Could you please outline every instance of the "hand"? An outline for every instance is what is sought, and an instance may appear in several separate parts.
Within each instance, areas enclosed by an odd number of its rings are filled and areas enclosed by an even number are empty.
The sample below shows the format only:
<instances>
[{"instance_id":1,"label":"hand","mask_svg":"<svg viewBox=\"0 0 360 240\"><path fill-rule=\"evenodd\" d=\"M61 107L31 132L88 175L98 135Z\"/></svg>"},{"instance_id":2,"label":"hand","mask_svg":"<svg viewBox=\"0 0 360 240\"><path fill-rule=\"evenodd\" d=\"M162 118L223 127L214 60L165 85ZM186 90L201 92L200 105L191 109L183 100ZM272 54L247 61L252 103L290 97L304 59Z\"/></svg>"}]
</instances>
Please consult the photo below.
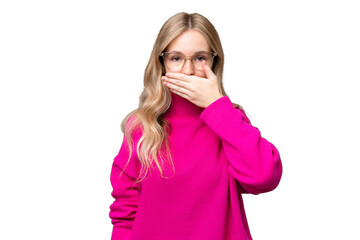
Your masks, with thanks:
<instances>
[{"instance_id":1,"label":"hand","mask_svg":"<svg viewBox=\"0 0 360 240\"><path fill-rule=\"evenodd\" d=\"M170 91L190 101L196 105L200 107L205 108L215 101L223 96L220 92L217 82L218 80L216 75L212 71L210 67L204 62L202 63L203 71L205 72L206 78L199 77L194 75L187 75L182 73L174 72L169 72L161 78L165 86L169 87Z\"/></svg>"}]
</instances>

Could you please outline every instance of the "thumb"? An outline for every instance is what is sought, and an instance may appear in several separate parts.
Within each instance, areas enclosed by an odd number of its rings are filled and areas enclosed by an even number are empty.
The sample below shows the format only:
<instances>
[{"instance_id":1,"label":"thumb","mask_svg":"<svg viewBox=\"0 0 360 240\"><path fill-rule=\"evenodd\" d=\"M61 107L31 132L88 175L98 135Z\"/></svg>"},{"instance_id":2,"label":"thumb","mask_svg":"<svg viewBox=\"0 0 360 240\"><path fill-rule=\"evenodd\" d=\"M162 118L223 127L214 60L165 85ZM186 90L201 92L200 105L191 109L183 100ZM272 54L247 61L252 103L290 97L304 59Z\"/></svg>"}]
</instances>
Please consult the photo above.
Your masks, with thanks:
<instances>
[{"instance_id":1,"label":"thumb","mask_svg":"<svg viewBox=\"0 0 360 240\"><path fill-rule=\"evenodd\" d=\"M204 71L206 75L206 78L210 79L209 78L214 76L215 76L215 75L211 69L206 63L206 61L203 61L202 63L203 71Z\"/></svg>"}]
</instances>

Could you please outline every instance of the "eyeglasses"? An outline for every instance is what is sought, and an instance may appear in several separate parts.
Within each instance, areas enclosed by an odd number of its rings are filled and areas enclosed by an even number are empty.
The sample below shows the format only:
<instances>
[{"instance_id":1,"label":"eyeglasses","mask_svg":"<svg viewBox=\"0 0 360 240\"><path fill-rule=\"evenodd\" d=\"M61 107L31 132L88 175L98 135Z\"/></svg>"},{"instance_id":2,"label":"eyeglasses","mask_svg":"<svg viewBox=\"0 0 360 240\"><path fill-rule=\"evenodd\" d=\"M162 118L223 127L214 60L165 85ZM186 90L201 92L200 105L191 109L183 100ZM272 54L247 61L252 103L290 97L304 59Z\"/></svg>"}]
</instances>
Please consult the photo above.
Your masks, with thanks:
<instances>
[{"instance_id":1,"label":"eyeglasses","mask_svg":"<svg viewBox=\"0 0 360 240\"><path fill-rule=\"evenodd\" d=\"M187 59L190 59L194 67L198 70L203 70L202 67L202 62L205 61L208 66L212 67L214 57L218 55L217 53L213 52L212 53L203 51L197 52L192 56L190 57L185 56L183 53L177 51L174 51L170 52L162 52L160 55L164 60L165 67L169 69L171 71L180 71L183 67L184 66Z\"/></svg>"}]
</instances>

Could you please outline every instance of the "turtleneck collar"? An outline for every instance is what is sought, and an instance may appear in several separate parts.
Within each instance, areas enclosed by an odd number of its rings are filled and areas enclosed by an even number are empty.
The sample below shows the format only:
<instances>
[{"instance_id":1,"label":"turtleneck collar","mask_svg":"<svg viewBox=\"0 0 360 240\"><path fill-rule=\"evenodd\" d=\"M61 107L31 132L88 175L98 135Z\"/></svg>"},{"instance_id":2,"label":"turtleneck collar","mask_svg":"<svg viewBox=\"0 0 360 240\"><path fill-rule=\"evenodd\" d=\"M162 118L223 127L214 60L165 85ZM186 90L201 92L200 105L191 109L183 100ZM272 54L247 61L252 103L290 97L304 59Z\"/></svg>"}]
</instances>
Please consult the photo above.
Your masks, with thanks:
<instances>
[{"instance_id":1,"label":"turtleneck collar","mask_svg":"<svg viewBox=\"0 0 360 240\"><path fill-rule=\"evenodd\" d=\"M168 117L176 117L180 118L187 117L200 117L201 113L201 112L205 109L196 105L190 101L180 96L175 93L171 92L171 96L172 100L171 99L171 104L165 115Z\"/></svg>"}]
</instances>

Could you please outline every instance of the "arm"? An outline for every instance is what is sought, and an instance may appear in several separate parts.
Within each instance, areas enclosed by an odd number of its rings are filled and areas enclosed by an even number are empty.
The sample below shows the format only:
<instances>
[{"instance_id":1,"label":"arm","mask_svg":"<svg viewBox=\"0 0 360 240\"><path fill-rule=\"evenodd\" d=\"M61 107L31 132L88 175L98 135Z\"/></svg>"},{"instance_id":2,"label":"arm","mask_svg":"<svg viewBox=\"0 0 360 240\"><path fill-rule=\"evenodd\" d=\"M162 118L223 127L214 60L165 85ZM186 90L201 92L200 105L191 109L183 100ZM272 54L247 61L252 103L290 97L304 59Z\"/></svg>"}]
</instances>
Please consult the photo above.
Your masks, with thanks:
<instances>
[{"instance_id":1,"label":"arm","mask_svg":"<svg viewBox=\"0 0 360 240\"><path fill-rule=\"evenodd\" d=\"M133 145L133 151L131 159L124 172L120 175L126 164L129 156L129 150L124 134L123 142L119 152L115 158L112 167L110 178L113 189L111 194L115 201L110 206L110 211L109 216L113 225L112 235L111 240L125 240L129 239L132 226L134 221L141 192L141 183L133 183L137 177L138 169L138 160L136 154L136 149Z\"/></svg>"},{"instance_id":2,"label":"arm","mask_svg":"<svg viewBox=\"0 0 360 240\"><path fill-rule=\"evenodd\" d=\"M280 181L282 173L282 165L279 153L276 147L264 138L262 138L259 130L251 124L245 113L240 109L235 109L228 96L223 96L215 101L203 110L200 117L220 138L226 155L229 161L229 172L240 184L242 192L256 194L268 192L276 188Z\"/></svg>"}]
</instances>

